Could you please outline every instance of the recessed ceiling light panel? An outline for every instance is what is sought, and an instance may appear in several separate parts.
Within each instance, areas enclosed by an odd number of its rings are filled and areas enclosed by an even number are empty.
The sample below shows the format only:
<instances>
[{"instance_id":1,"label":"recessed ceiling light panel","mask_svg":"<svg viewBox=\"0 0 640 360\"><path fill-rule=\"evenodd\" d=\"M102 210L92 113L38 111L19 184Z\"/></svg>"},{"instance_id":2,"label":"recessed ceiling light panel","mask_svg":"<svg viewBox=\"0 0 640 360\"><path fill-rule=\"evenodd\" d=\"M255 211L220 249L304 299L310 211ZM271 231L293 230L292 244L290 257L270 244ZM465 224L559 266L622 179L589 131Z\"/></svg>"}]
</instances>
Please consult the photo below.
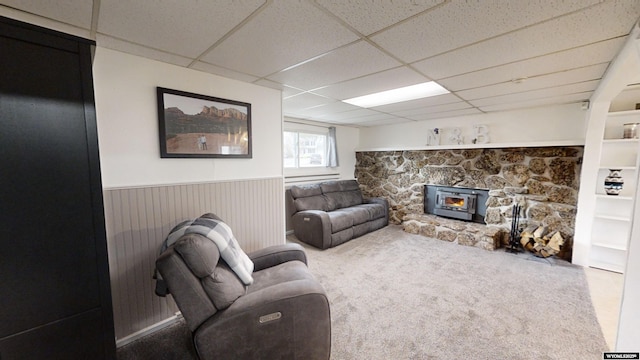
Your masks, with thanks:
<instances>
[{"instance_id":1,"label":"recessed ceiling light panel","mask_svg":"<svg viewBox=\"0 0 640 360\"><path fill-rule=\"evenodd\" d=\"M423 98L449 93L450 92L434 81L427 82L418 84L367 95L344 100L342 101L360 107L367 108L401 102Z\"/></svg>"}]
</instances>

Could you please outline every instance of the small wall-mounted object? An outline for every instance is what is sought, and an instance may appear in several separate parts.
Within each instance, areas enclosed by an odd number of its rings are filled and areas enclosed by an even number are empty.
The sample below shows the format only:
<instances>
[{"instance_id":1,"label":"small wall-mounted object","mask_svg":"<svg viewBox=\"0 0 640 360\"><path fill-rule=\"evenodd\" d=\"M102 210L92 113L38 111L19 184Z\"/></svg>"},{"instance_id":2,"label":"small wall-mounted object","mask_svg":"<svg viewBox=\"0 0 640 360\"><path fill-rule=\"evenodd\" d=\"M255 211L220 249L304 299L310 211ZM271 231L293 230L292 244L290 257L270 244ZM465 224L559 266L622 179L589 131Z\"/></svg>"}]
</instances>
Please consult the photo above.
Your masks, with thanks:
<instances>
[{"instance_id":1,"label":"small wall-mounted object","mask_svg":"<svg viewBox=\"0 0 640 360\"><path fill-rule=\"evenodd\" d=\"M589 100L588 100L581 102L581 109L584 110L588 110L590 106L590 104Z\"/></svg>"},{"instance_id":2,"label":"small wall-mounted object","mask_svg":"<svg viewBox=\"0 0 640 360\"><path fill-rule=\"evenodd\" d=\"M627 123L623 125L623 138L626 139L638 139L638 127L640 123Z\"/></svg>"},{"instance_id":3,"label":"small wall-mounted object","mask_svg":"<svg viewBox=\"0 0 640 360\"><path fill-rule=\"evenodd\" d=\"M640 103L636 103L635 105L635 109L638 110L640 110Z\"/></svg>"}]
</instances>

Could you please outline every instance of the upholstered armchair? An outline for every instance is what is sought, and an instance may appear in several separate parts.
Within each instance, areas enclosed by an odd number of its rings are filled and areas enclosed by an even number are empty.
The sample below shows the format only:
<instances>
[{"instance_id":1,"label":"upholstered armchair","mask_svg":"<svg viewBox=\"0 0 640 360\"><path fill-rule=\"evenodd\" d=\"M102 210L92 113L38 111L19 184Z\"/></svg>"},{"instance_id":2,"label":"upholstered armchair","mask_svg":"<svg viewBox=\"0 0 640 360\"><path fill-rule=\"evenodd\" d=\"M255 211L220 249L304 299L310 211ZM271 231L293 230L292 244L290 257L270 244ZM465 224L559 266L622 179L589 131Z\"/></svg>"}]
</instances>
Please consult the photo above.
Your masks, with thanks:
<instances>
[{"instance_id":1,"label":"upholstered armchair","mask_svg":"<svg viewBox=\"0 0 640 360\"><path fill-rule=\"evenodd\" d=\"M297 243L271 247L247 254L254 264L253 281L250 285L244 285L221 257L217 246L207 237L192 233L183 235L159 256L156 265L193 335L194 346L201 359L329 359L331 345L329 304L325 292L309 271L306 264L307 260L303 248Z\"/></svg>"}]
</instances>

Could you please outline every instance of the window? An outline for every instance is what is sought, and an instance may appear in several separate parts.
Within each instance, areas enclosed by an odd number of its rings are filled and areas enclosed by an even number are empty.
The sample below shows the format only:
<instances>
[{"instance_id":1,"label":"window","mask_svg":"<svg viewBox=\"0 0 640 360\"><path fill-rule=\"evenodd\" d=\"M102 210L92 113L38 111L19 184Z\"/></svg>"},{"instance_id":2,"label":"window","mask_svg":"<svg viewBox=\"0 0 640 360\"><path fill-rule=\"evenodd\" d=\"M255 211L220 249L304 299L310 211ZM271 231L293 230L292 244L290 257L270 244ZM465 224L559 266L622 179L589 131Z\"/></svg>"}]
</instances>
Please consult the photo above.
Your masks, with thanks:
<instances>
[{"instance_id":1,"label":"window","mask_svg":"<svg viewBox=\"0 0 640 360\"><path fill-rule=\"evenodd\" d=\"M320 167L326 166L327 138L326 134L306 132L288 131L284 131L284 168L291 168Z\"/></svg>"}]
</instances>

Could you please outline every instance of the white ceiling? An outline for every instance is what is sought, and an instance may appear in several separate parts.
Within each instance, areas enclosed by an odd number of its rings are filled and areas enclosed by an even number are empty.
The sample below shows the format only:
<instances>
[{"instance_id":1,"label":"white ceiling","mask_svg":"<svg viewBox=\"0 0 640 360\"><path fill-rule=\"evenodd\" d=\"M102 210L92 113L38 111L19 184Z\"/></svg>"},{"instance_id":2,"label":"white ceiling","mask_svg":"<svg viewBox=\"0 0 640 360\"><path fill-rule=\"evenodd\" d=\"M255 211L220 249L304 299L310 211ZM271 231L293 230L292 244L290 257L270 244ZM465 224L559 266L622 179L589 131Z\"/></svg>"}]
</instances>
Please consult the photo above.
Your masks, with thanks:
<instances>
[{"instance_id":1,"label":"white ceiling","mask_svg":"<svg viewBox=\"0 0 640 360\"><path fill-rule=\"evenodd\" d=\"M640 0L380 0L102 0L0 0L0 14L13 15L97 40L99 46L282 90L284 116L344 125L373 126L539 106L580 102L589 99L611 61L621 48L640 15ZM435 80L449 90L451 94L366 109L343 103L344 99L423 82Z\"/></svg>"}]
</instances>

